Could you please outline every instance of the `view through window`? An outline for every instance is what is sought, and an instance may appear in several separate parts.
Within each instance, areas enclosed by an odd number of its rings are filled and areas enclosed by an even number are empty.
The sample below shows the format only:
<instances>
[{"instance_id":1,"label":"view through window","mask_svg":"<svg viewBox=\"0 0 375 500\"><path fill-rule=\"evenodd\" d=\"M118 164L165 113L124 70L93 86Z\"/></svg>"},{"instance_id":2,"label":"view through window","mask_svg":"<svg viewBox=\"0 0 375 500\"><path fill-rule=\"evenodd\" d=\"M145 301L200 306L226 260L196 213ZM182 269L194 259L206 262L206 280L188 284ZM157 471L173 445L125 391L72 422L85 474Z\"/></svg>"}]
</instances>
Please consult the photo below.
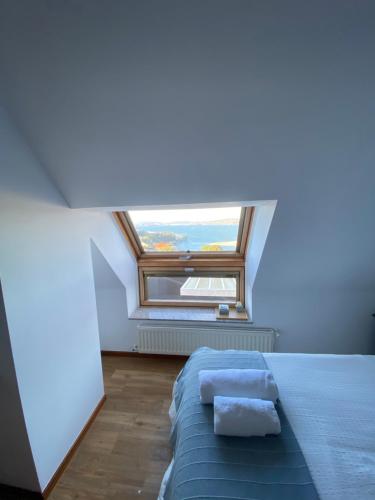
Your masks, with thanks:
<instances>
[{"instance_id":1,"label":"view through window","mask_svg":"<svg viewBox=\"0 0 375 500\"><path fill-rule=\"evenodd\" d=\"M130 218L145 252L183 252L192 251L207 252L236 251L238 241L239 227L241 215L241 207L222 207L218 208L161 210L150 210L128 211Z\"/></svg>"}]
</instances>

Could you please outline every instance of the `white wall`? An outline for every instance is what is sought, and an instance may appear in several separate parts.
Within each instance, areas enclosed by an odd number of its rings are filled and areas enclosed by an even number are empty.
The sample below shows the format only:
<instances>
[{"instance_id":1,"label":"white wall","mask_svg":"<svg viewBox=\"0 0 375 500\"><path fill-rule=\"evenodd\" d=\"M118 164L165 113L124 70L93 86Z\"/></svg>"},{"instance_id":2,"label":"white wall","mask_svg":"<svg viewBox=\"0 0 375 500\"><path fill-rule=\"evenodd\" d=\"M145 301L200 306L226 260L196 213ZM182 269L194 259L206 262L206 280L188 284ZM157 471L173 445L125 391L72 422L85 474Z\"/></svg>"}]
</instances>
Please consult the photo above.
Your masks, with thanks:
<instances>
[{"instance_id":1,"label":"white wall","mask_svg":"<svg viewBox=\"0 0 375 500\"><path fill-rule=\"evenodd\" d=\"M92 243L91 248L93 265L98 321L101 350L118 351L131 351L137 341L136 322L129 320L128 316L127 297L126 288L113 271L111 267L94 243ZM135 282L132 286L137 286L137 276L133 276Z\"/></svg>"},{"instance_id":2,"label":"white wall","mask_svg":"<svg viewBox=\"0 0 375 500\"><path fill-rule=\"evenodd\" d=\"M269 231L277 204L275 201L269 201L254 205L253 213L246 257L245 272L245 295L246 307L252 319L253 319L253 300L252 298L254 285Z\"/></svg>"},{"instance_id":3,"label":"white wall","mask_svg":"<svg viewBox=\"0 0 375 500\"><path fill-rule=\"evenodd\" d=\"M0 115L0 232L1 236L0 255L0 275L20 396L28 435L40 486L44 488L53 474L103 395L103 385L90 242L90 237L108 260L123 284L134 283L135 265L110 215L66 208L66 204L9 121L2 109ZM133 308L136 303L134 286L127 291L128 306ZM24 480L20 477L20 486Z\"/></svg>"},{"instance_id":4,"label":"white wall","mask_svg":"<svg viewBox=\"0 0 375 500\"><path fill-rule=\"evenodd\" d=\"M277 341L276 350L284 352L339 353L349 354L358 353L375 353L375 321L368 313L374 309L374 294L371 290L355 289L327 289L321 288L287 291L277 289L264 291L256 289L253 296L254 302L255 326L262 325L269 321L280 329L280 336Z\"/></svg>"},{"instance_id":5,"label":"white wall","mask_svg":"<svg viewBox=\"0 0 375 500\"><path fill-rule=\"evenodd\" d=\"M34 491L39 491L39 485L25 423L18 387L5 311L5 310L0 282L0 397L2 401L0 415L0 484L4 484L12 486L16 486Z\"/></svg>"}]
</instances>

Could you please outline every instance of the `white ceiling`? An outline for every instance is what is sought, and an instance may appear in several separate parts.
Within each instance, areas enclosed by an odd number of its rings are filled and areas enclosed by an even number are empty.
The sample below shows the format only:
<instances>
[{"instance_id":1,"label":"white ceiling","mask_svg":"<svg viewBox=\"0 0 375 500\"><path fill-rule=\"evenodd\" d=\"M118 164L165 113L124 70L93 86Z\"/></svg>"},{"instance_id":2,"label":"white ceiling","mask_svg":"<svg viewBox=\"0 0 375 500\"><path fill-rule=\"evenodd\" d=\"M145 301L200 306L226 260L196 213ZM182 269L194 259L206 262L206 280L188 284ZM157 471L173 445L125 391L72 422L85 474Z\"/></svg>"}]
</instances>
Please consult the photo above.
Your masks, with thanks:
<instances>
[{"instance_id":1,"label":"white ceiling","mask_svg":"<svg viewBox=\"0 0 375 500\"><path fill-rule=\"evenodd\" d=\"M367 182L371 162L375 76L373 60L375 41L375 5L373 1L340 0L290 1L209 0L167 1L82 0L56 1L0 0L0 62L5 104L43 164L58 184L69 204L74 207L111 206L267 199L281 199L296 190L302 198L337 186L338 177L350 196L357 183ZM354 185L352 177L354 168L358 170Z\"/></svg>"}]
</instances>

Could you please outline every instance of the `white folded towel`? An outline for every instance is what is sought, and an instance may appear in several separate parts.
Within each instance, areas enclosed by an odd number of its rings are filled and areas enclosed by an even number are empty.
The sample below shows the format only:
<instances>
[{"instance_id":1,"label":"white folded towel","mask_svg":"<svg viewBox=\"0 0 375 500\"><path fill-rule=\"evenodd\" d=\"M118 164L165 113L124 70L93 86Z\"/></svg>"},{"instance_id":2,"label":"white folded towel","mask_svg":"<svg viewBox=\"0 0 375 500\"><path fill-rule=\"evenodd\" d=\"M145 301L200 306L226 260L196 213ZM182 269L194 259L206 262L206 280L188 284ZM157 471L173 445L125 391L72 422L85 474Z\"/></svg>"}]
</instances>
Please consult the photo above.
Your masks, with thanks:
<instances>
[{"instance_id":1,"label":"white folded towel","mask_svg":"<svg viewBox=\"0 0 375 500\"><path fill-rule=\"evenodd\" d=\"M280 421L273 402L260 399L238 398L231 397L215 396L214 401L214 430L215 434L231 436L239 436L243 437L258 436L264 436L267 434L278 434L281 432Z\"/></svg>"},{"instance_id":2,"label":"white folded towel","mask_svg":"<svg viewBox=\"0 0 375 500\"><path fill-rule=\"evenodd\" d=\"M278 390L271 371L267 370L247 369L224 369L222 370L201 370L199 373L200 399L203 404L212 404L215 396L241 397L256 398L277 402L278 394Z\"/></svg>"}]
</instances>

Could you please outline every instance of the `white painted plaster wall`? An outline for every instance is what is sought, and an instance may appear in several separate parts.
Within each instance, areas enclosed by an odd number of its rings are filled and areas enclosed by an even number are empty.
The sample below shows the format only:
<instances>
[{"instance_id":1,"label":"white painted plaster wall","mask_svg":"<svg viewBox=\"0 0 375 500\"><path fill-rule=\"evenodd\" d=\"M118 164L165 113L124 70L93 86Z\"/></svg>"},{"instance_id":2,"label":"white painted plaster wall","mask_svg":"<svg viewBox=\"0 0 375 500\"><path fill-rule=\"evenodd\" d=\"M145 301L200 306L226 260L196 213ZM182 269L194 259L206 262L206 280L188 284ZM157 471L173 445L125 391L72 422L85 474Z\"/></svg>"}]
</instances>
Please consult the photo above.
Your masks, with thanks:
<instances>
[{"instance_id":1,"label":"white painted plaster wall","mask_svg":"<svg viewBox=\"0 0 375 500\"><path fill-rule=\"evenodd\" d=\"M113 271L111 267L93 242L91 246L93 264L94 278L100 340L101 350L118 351L130 351L137 343L136 322L129 320L128 315L127 297L126 288ZM137 276L132 276L136 283L132 283L133 287L137 287Z\"/></svg>"},{"instance_id":2,"label":"white painted plaster wall","mask_svg":"<svg viewBox=\"0 0 375 500\"><path fill-rule=\"evenodd\" d=\"M29 441L40 486L44 488L71 446L103 395L102 373L90 242L91 238L109 262L123 285L128 286L128 308L136 305L135 282L135 265L123 242L122 237L109 214L70 209L12 125L2 109L0 115L0 274L18 387ZM26 479L20 476L20 486L25 484Z\"/></svg>"},{"instance_id":3,"label":"white painted plaster wall","mask_svg":"<svg viewBox=\"0 0 375 500\"><path fill-rule=\"evenodd\" d=\"M0 282L0 396L1 400L0 421L0 484L15 486L34 491L39 491L39 484L25 423L19 392L6 316Z\"/></svg>"}]
</instances>

